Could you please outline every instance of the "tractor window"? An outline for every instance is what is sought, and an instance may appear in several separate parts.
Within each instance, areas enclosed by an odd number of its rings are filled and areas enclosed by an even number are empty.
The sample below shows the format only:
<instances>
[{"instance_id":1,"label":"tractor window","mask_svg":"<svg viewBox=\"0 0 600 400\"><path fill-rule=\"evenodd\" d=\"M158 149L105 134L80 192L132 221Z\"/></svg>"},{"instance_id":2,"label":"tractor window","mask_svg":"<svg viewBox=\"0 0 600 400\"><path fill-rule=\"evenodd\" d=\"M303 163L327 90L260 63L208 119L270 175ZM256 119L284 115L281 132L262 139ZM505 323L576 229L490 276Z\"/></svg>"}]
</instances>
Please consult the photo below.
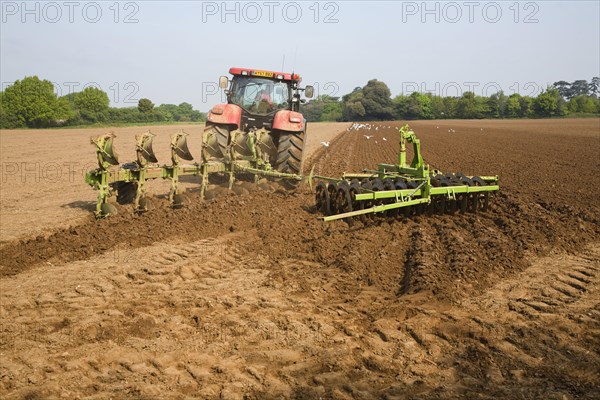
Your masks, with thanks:
<instances>
[{"instance_id":1,"label":"tractor window","mask_svg":"<svg viewBox=\"0 0 600 400\"><path fill-rule=\"evenodd\" d=\"M288 108L290 95L288 85L285 83L257 77L244 77L236 76L233 83L231 102L238 105L252 114L266 115L278 110Z\"/></svg>"}]
</instances>

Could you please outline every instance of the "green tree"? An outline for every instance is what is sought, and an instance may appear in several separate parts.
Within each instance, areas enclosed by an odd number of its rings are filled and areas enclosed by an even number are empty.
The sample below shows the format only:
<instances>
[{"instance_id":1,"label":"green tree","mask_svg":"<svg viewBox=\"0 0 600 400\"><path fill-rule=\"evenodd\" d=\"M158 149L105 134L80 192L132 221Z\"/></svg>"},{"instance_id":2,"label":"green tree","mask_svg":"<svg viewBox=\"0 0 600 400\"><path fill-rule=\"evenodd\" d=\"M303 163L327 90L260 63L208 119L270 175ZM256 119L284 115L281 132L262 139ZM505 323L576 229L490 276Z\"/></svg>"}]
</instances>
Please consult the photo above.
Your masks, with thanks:
<instances>
[{"instance_id":1,"label":"green tree","mask_svg":"<svg viewBox=\"0 0 600 400\"><path fill-rule=\"evenodd\" d=\"M441 119L448 118L448 111L446 108L446 104L443 97L435 95L431 96L431 111L434 119Z\"/></svg>"},{"instance_id":2,"label":"green tree","mask_svg":"<svg viewBox=\"0 0 600 400\"><path fill-rule=\"evenodd\" d=\"M94 87L87 87L81 92L75 93L74 100L75 110L79 113L79 117L84 121L89 122L99 122L104 121L108 118L109 102L108 95L103 91Z\"/></svg>"},{"instance_id":3,"label":"green tree","mask_svg":"<svg viewBox=\"0 0 600 400\"><path fill-rule=\"evenodd\" d=\"M600 93L600 77L593 77L590 84L589 85L589 95L597 98Z\"/></svg>"},{"instance_id":4,"label":"green tree","mask_svg":"<svg viewBox=\"0 0 600 400\"><path fill-rule=\"evenodd\" d=\"M572 83L571 87L572 97L586 95L588 95L589 91L589 85L587 81L585 80L577 80Z\"/></svg>"},{"instance_id":5,"label":"green tree","mask_svg":"<svg viewBox=\"0 0 600 400\"><path fill-rule=\"evenodd\" d=\"M301 106L301 111L308 122L316 122L320 120L325 104L321 102L316 99L314 99L306 103Z\"/></svg>"},{"instance_id":6,"label":"green tree","mask_svg":"<svg viewBox=\"0 0 600 400\"><path fill-rule=\"evenodd\" d=\"M339 98L335 97L324 96L323 102L324 106L319 121L340 121L342 118L342 105L340 101L339 103Z\"/></svg>"},{"instance_id":7,"label":"green tree","mask_svg":"<svg viewBox=\"0 0 600 400\"><path fill-rule=\"evenodd\" d=\"M573 92L571 87L571 83L570 83L563 80L556 82L551 86L555 89L558 90L559 94L565 99L569 99L573 96Z\"/></svg>"},{"instance_id":8,"label":"green tree","mask_svg":"<svg viewBox=\"0 0 600 400\"><path fill-rule=\"evenodd\" d=\"M355 120L364 120L368 119L366 111L363 103L364 99L364 95L362 90L351 94L347 101L343 103L343 119L347 121Z\"/></svg>"},{"instance_id":9,"label":"green tree","mask_svg":"<svg viewBox=\"0 0 600 400\"><path fill-rule=\"evenodd\" d=\"M5 103L4 102L4 92L0 92L0 129L14 129L23 126L20 122L17 117L14 113L9 112Z\"/></svg>"},{"instance_id":10,"label":"green tree","mask_svg":"<svg viewBox=\"0 0 600 400\"><path fill-rule=\"evenodd\" d=\"M409 96L400 95L393 99L395 106L397 117L404 119L432 119L434 116L432 108L432 95L414 92Z\"/></svg>"},{"instance_id":11,"label":"green tree","mask_svg":"<svg viewBox=\"0 0 600 400\"><path fill-rule=\"evenodd\" d=\"M528 96L524 96L520 98L521 110L519 117L520 116L521 117L528 118L532 116L534 112L533 109L534 98Z\"/></svg>"},{"instance_id":12,"label":"green tree","mask_svg":"<svg viewBox=\"0 0 600 400\"><path fill-rule=\"evenodd\" d=\"M178 115L178 106L174 104L161 104L155 109L160 112L164 115L166 120L171 121L178 121L178 119L176 119Z\"/></svg>"},{"instance_id":13,"label":"green tree","mask_svg":"<svg viewBox=\"0 0 600 400\"><path fill-rule=\"evenodd\" d=\"M508 98L502 91L493 94L487 99L485 107L487 108L485 113L487 117L492 118L504 118L506 115L507 104Z\"/></svg>"},{"instance_id":14,"label":"green tree","mask_svg":"<svg viewBox=\"0 0 600 400\"><path fill-rule=\"evenodd\" d=\"M362 89L355 90L349 95L344 96L343 101L343 118L347 120L385 120L394 118L394 107L391 98L391 93L386 84L375 79L368 82Z\"/></svg>"},{"instance_id":15,"label":"green tree","mask_svg":"<svg viewBox=\"0 0 600 400\"><path fill-rule=\"evenodd\" d=\"M143 98L139 100L138 105L138 109L140 113L147 113L151 112L154 108L154 103L150 100L146 98Z\"/></svg>"},{"instance_id":16,"label":"green tree","mask_svg":"<svg viewBox=\"0 0 600 400\"><path fill-rule=\"evenodd\" d=\"M566 111L565 105L565 101L559 93L557 89L553 89L549 87L541 93L540 93L534 101L533 106L536 116L544 117L561 116L565 115Z\"/></svg>"},{"instance_id":17,"label":"green tree","mask_svg":"<svg viewBox=\"0 0 600 400\"><path fill-rule=\"evenodd\" d=\"M574 96L568 103L567 107L570 113L596 113L598 99L587 95Z\"/></svg>"},{"instance_id":18,"label":"green tree","mask_svg":"<svg viewBox=\"0 0 600 400\"><path fill-rule=\"evenodd\" d=\"M18 80L4 91L2 97L2 126L11 127L23 127L23 126L40 128L56 124L58 120L66 119L68 108L63 104L59 104L57 97L54 91L54 87L50 81L46 80L41 80L36 76L32 77L26 77L22 80Z\"/></svg>"},{"instance_id":19,"label":"green tree","mask_svg":"<svg viewBox=\"0 0 600 400\"><path fill-rule=\"evenodd\" d=\"M457 118L469 119L478 118L480 117L478 110L477 103L473 92L468 91L463 93L462 97L459 100L457 106Z\"/></svg>"},{"instance_id":20,"label":"green tree","mask_svg":"<svg viewBox=\"0 0 600 400\"><path fill-rule=\"evenodd\" d=\"M459 98L455 97L444 97L443 101L444 103L446 112L442 118L459 118L458 115L458 108Z\"/></svg>"},{"instance_id":21,"label":"green tree","mask_svg":"<svg viewBox=\"0 0 600 400\"><path fill-rule=\"evenodd\" d=\"M506 104L506 116L509 118L517 118L521 116L521 97L519 93L514 93L508 97Z\"/></svg>"}]
</instances>

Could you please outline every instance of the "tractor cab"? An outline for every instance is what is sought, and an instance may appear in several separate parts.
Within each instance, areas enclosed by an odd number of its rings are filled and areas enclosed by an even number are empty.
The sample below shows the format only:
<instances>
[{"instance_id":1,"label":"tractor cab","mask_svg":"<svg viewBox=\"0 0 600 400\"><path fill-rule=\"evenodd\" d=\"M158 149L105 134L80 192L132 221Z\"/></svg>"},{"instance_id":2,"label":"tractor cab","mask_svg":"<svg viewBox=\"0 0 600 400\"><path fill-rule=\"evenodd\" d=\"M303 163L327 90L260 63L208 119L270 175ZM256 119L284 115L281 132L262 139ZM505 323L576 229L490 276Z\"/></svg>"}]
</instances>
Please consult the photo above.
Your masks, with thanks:
<instances>
[{"instance_id":1,"label":"tractor cab","mask_svg":"<svg viewBox=\"0 0 600 400\"><path fill-rule=\"evenodd\" d=\"M270 114L272 114L281 109L289 109L290 105L292 91L289 82L277 81L273 81L269 79L257 77L250 77L238 76L232 81L231 92L229 96L229 103L235 104L241 107L242 109L251 114L264 116Z\"/></svg>"},{"instance_id":2,"label":"tractor cab","mask_svg":"<svg viewBox=\"0 0 600 400\"><path fill-rule=\"evenodd\" d=\"M298 74L239 68L231 68L229 72L233 75L231 83L225 75L220 78L220 85L225 91L229 104L234 104L240 107L248 114L259 116L271 116L271 121L277 111L284 110L299 111L299 105L305 101L300 99L300 91L304 91L306 97L311 98L314 91L313 87L299 88L301 78Z\"/></svg>"}]
</instances>

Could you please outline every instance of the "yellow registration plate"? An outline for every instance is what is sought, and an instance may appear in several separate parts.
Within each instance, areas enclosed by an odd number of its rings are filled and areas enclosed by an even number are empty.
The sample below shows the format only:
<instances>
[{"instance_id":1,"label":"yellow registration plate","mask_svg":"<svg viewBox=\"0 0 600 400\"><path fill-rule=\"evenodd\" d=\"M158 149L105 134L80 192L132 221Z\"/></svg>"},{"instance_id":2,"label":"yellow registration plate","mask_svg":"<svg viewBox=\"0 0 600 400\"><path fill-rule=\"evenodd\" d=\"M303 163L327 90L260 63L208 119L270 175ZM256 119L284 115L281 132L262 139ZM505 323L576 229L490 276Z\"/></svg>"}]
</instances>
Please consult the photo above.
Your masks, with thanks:
<instances>
[{"instance_id":1,"label":"yellow registration plate","mask_svg":"<svg viewBox=\"0 0 600 400\"><path fill-rule=\"evenodd\" d=\"M253 71L253 75L256 76L266 77L271 78L273 77L273 73L272 72L264 71L255 71L257 70Z\"/></svg>"}]
</instances>

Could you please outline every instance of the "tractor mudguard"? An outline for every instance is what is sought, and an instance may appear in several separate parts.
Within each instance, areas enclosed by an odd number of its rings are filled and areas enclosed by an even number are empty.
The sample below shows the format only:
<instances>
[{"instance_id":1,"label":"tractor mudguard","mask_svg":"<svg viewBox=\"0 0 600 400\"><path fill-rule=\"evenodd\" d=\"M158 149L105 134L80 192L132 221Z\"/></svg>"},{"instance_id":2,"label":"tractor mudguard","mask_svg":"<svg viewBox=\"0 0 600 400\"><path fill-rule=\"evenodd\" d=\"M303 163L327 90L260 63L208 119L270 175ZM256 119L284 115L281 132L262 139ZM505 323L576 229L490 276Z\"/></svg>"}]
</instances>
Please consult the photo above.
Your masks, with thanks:
<instances>
[{"instance_id":1,"label":"tractor mudguard","mask_svg":"<svg viewBox=\"0 0 600 400\"><path fill-rule=\"evenodd\" d=\"M292 132L299 132L304 130L305 121L302 114L298 112L287 110L281 110L276 113L273 121L272 128L274 130L280 130Z\"/></svg>"},{"instance_id":2,"label":"tractor mudguard","mask_svg":"<svg viewBox=\"0 0 600 400\"><path fill-rule=\"evenodd\" d=\"M242 110L239 106L232 104L217 104L209 111L208 116L208 121L217 124L226 124L235 125L236 128L238 128L241 120Z\"/></svg>"}]
</instances>

